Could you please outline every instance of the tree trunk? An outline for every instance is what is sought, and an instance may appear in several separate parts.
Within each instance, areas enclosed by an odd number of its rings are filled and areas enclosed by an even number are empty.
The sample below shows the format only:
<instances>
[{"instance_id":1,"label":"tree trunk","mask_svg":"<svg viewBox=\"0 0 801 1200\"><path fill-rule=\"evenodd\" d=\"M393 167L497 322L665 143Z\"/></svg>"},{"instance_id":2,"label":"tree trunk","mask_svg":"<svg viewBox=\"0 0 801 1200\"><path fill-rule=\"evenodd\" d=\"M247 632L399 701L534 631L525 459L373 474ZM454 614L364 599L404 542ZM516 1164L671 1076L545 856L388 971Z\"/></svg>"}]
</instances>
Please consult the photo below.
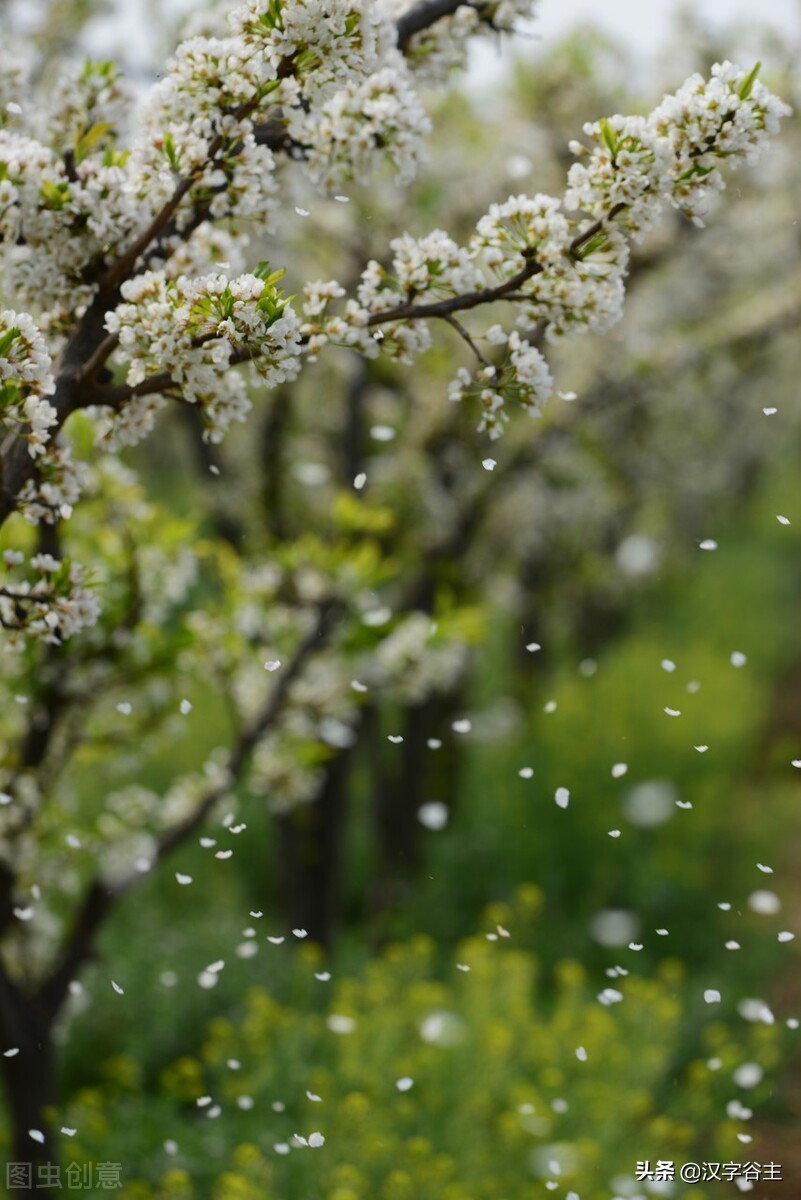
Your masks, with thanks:
<instances>
[{"instance_id":1,"label":"tree trunk","mask_svg":"<svg viewBox=\"0 0 801 1200\"><path fill-rule=\"evenodd\" d=\"M430 731L429 702L409 706L406 711L401 749L390 757L382 744L373 747L374 758L373 807L377 846L377 868L372 901L373 915L376 919L388 911L401 907L418 874L420 859L420 827L418 810L425 798L426 754L426 739ZM375 739L379 736L377 721L372 732ZM394 759L391 771L386 770L387 761Z\"/></svg>"},{"instance_id":2,"label":"tree trunk","mask_svg":"<svg viewBox=\"0 0 801 1200\"><path fill-rule=\"evenodd\" d=\"M13 1195L50 1196L55 1194L47 1181L55 1182L53 1172L57 1163L50 1122L57 1100L55 1057L52 1035L52 1022L35 999L29 996L0 969L0 1064L12 1128L12 1144L5 1182ZM32 1130L42 1132L43 1143L30 1136ZM6 1052L13 1048L19 1052L8 1058Z\"/></svg>"},{"instance_id":3,"label":"tree trunk","mask_svg":"<svg viewBox=\"0 0 801 1200\"><path fill-rule=\"evenodd\" d=\"M292 812L278 819L279 876L283 909L292 928L304 928L311 939L328 948L331 944L339 920L340 910L339 868L343 829L347 808L347 796L351 753L346 749L336 755L327 766L324 783L314 803L301 805Z\"/></svg>"}]
</instances>

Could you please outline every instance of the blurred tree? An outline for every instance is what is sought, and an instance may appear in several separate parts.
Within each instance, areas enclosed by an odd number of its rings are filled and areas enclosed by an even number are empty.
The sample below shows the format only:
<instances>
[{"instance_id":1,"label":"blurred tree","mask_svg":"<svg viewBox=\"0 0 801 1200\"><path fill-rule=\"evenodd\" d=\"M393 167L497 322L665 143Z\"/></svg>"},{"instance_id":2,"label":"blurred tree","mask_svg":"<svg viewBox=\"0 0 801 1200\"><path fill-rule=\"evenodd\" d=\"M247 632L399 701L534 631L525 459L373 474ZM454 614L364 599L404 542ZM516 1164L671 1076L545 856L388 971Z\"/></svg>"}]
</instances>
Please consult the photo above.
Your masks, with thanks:
<instances>
[{"instance_id":1,"label":"blurred tree","mask_svg":"<svg viewBox=\"0 0 801 1200\"><path fill-rule=\"evenodd\" d=\"M623 575L644 575L692 530L715 488L742 489L775 443L749 421L724 361L763 361L798 310L799 283L755 183L742 208L765 253L756 276L731 250L729 229L700 262L695 229L716 206L728 166L755 158L789 110L748 69L718 63L643 116L614 116L586 126L564 188L561 114L573 108L567 85L551 125L531 129L526 82L491 97L486 125L453 99L438 111L444 145L399 225L397 194L418 172L430 123L421 95L463 66L470 39L513 29L529 3L326 3L252 0L229 15L210 10L149 95L134 104L113 64L96 61L39 76L37 62L4 50L0 140L0 226L5 310L0 315L0 511L4 541L2 681L0 1026L15 1159L45 1164L56 1156L48 1113L58 1107L53 1032L108 915L123 897L217 817L225 834L199 843L225 863L247 823L236 818L240 790L270 796L292 920L325 942L338 923L339 857L354 778L366 778L378 848L371 896L376 910L395 905L420 861L418 837L429 777L425 744L434 720L462 729L471 649L490 621L522 620L527 641L550 631L593 647L627 594ZM626 92L594 71L598 48L574 41L549 69L582 81L590 102ZM629 278L653 310L650 344L635 317L629 336L614 334ZM555 194L505 195L501 180L527 178L529 137ZM743 296L692 339L674 321L696 319L745 276ZM227 461L216 446L266 389L260 434L251 420ZM726 438L715 482L699 479L696 447ZM601 334L578 363L555 348L576 333ZM517 411L539 418L554 389L552 369L565 381L534 435ZM700 430L684 423L696 406L707 416ZM191 888L196 877L177 869L176 888ZM495 594L514 571L520 586Z\"/></svg>"}]
</instances>

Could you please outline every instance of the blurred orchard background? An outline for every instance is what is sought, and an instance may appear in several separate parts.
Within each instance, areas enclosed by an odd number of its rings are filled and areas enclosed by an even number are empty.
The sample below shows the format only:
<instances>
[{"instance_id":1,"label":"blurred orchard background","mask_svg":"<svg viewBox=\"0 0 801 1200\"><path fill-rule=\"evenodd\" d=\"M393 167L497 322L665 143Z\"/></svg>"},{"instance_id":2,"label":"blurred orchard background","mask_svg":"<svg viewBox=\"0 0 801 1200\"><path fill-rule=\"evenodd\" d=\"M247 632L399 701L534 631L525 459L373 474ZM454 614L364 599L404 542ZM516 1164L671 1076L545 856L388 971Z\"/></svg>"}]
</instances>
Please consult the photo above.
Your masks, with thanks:
<instances>
[{"instance_id":1,"label":"blurred orchard background","mask_svg":"<svg viewBox=\"0 0 801 1200\"><path fill-rule=\"evenodd\" d=\"M491 445L460 406L441 403L462 351L441 339L412 369L335 355L288 387L257 397L252 417L219 448L203 443L191 409L167 413L158 437L126 453L140 480L116 483L121 518L97 527L86 504L69 535L78 543L102 537L118 571L117 619L146 626L150 654L87 699L97 715L62 767L89 826L122 824L205 758L233 719L222 657L217 691L195 684L183 564L192 550L223 576L235 556L287 563L318 545L344 565L355 562L382 598L370 620L395 626L370 668L382 684L343 719L325 659L306 682L308 711L260 761L259 783L228 798L190 845L113 913L59 1027L59 1124L78 1131L61 1146L62 1163L119 1162L126 1200L526 1200L530 1197L737 1196L737 1183L638 1183L642 1160L780 1162L785 1182L755 1183L755 1196L801 1195L801 976L801 486L801 256L801 136L794 116L759 167L733 176L704 231L674 214L634 250L626 316L612 332L556 351L560 389L540 422L517 421ZM335 204L302 190L263 256L350 282L402 224L416 234L441 225L459 239L492 201L520 191L559 191L582 123L612 112L645 112L687 75L720 59L763 62L762 79L799 107L799 8L793 4L589 5L543 1L524 41L481 52L460 88L436 99L428 168L401 201L389 174ZM0 5L3 31L36 44L47 72L61 56L109 55L146 87L198 6L127 5L116 11L92 0ZM174 573L174 607L137 612L135 565ZM82 655L79 637L49 658L32 687L46 689ZM229 634L225 609L215 619L221 646Z\"/></svg>"}]
</instances>

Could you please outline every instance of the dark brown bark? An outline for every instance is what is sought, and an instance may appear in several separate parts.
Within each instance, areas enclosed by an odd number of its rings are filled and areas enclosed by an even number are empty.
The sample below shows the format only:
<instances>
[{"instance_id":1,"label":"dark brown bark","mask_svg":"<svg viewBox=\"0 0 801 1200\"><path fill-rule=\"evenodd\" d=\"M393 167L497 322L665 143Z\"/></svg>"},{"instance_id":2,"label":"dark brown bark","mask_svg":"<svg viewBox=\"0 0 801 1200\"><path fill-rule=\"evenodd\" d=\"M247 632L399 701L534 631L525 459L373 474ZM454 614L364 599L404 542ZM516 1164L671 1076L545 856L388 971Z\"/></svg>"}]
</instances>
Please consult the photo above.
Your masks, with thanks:
<instances>
[{"instance_id":1,"label":"dark brown bark","mask_svg":"<svg viewBox=\"0 0 801 1200\"><path fill-rule=\"evenodd\" d=\"M305 929L312 940L328 948L331 944L339 923L341 895L340 889L342 840L346 817L352 751L346 750L336 755L327 766L323 785L314 803L300 806L278 820L278 873L282 908L291 927Z\"/></svg>"},{"instance_id":2,"label":"dark brown bark","mask_svg":"<svg viewBox=\"0 0 801 1200\"><path fill-rule=\"evenodd\" d=\"M373 805L377 852L377 866L373 890L372 905L374 918L401 905L415 881L419 871L421 826L417 816L419 808L426 801L426 740L431 732L428 703L410 706L406 711L403 726L403 742L396 749L400 752L389 761L386 754L374 754L374 762L380 764L378 773L374 772ZM381 737L376 722L372 736Z\"/></svg>"},{"instance_id":3,"label":"dark brown bark","mask_svg":"<svg viewBox=\"0 0 801 1200\"><path fill-rule=\"evenodd\" d=\"M464 5L467 0L422 0L401 16L397 23L398 39L398 46L402 51L406 48L411 38L445 17L451 15Z\"/></svg>"},{"instance_id":4,"label":"dark brown bark","mask_svg":"<svg viewBox=\"0 0 801 1200\"><path fill-rule=\"evenodd\" d=\"M57 367L56 391L48 400L57 411L59 428L74 410L94 402L95 382L86 373L87 363L92 361L97 350L106 338L104 323L106 313L115 306L119 298L118 291L101 290L77 325L66 343ZM36 462L31 456L25 439L10 431L0 447L0 526L16 508L19 496L25 483L36 475Z\"/></svg>"},{"instance_id":5,"label":"dark brown bark","mask_svg":"<svg viewBox=\"0 0 801 1200\"><path fill-rule=\"evenodd\" d=\"M262 422L260 434L261 442L262 480L261 490L263 509L269 533L279 541L286 540L291 532L286 514L285 491L285 448L291 413L289 391L282 387L273 393L268 411Z\"/></svg>"},{"instance_id":6,"label":"dark brown bark","mask_svg":"<svg viewBox=\"0 0 801 1200\"><path fill-rule=\"evenodd\" d=\"M369 361L361 357L357 357L353 366L353 372L347 389L346 398L345 428L342 444L342 469L346 486L353 487L353 481L362 469L364 456L365 416L365 403L370 385Z\"/></svg>"},{"instance_id":7,"label":"dark brown bark","mask_svg":"<svg viewBox=\"0 0 801 1200\"><path fill-rule=\"evenodd\" d=\"M241 549L245 535L244 527L224 505L226 483L222 458L216 446L204 440L204 431L201 411L197 405L183 405L181 410L189 436L192 451L197 468L200 473L204 490L208 492L207 506L213 527L217 535L236 549Z\"/></svg>"},{"instance_id":8,"label":"dark brown bark","mask_svg":"<svg viewBox=\"0 0 801 1200\"><path fill-rule=\"evenodd\" d=\"M57 1090L51 1016L46 1009L18 985L0 967L0 1063L11 1123L12 1142L9 1164L17 1167L21 1180L29 1179L29 1186L14 1187L13 1195L49 1196L54 1192L46 1186L47 1166L57 1161L50 1121L57 1099ZM43 1143L30 1136L32 1130L44 1134ZM11 1049L19 1051L10 1058L5 1055Z\"/></svg>"}]
</instances>

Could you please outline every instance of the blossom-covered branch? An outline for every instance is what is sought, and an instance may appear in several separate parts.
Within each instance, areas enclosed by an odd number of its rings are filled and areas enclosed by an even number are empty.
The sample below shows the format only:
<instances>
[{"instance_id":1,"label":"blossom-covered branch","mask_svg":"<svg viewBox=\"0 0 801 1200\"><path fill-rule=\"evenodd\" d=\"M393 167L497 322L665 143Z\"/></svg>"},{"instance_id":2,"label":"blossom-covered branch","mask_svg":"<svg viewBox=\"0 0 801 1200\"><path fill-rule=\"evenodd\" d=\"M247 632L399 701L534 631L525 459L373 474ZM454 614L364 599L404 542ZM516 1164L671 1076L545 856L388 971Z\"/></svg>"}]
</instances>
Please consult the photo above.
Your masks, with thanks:
<instances>
[{"instance_id":1,"label":"blossom-covered branch","mask_svg":"<svg viewBox=\"0 0 801 1200\"><path fill-rule=\"evenodd\" d=\"M181 821L165 829L157 840L145 871L136 870L112 882L102 878L94 880L88 887L59 960L40 988L38 1000L51 1015L56 1016L67 993L70 982L93 953L98 932L119 900L145 878L146 874L164 859L183 846L202 825L216 804L239 783L249 765L254 751L282 713L292 689L311 656L323 647L337 610L334 600L325 600L318 605L309 630L300 642L292 658L283 668L260 713L238 736L227 763L197 796L190 811Z\"/></svg>"},{"instance_id":2,"label":"blossom-covered branch","mask_svg":"<svg viewBox=\"0 0 801 1200\"><path fill-rule=\"evenodd\" d=\"M482 330L461 328L478 362L474 371L461 367L449 390L450 399L477 401L482 429L497 438L515 405L536 416L552 391L551 368L526 332L535 327L551 339L611 326L622 314L630 241L655 224L666 202L701 222L708 196L724 186L721 167L758 154L788 109L757 80L757 72L719 63L708 80L696 75L646 117L614 116L586 126L563 196L514 196L489 208L464 246L439 229L421 238L405 233L391 241L389 262L369 262L353 297L338 281L305 283L298 311L280 286L283 270L245 270L245 222L256 217L270 229L288 159L266 145L258 130L279 127L301 152L297 167L326 192L367 176L386 157L406 180L420 164L428 121L416 91L416 80L447 75L454 61L445 50L484 28L507 29L530 10L529 2L399 6L328 0L325 21L310 0L251 0L232 12L227 36L193 38L183 43L137 117L129 150L122 148L125 88L109 64L90 64L73 84L75 94L61 113L48 113L37 130L9 125L0 131L0 224L7 286L29 313L8 310L0 321L1 416L9 429L0 453L0 522L17 509L32 521L53 521L70 513L80 493L80 469L59 429L76 409L97 409L100 438L109 446L137 442L153 428L159 412L171 398L198 406L208 440L219 441L233 421L244 420L251 404L246 375L230 368L247 363L268 388L291 380L330 343L409 362L431 345L431 321L454 324L456 314L498 304L500 316Z\"/></svg>"},{"instance_id":3,"label":"blossom-covered branch","mask_svg":"<svg viewBox=\"0 0 801 1200\"><path fill-rule=\"evenodd\" d=\"M303 324L274 291L269 302L280 309L286 339L263 350L225 316L201 347L186 316L186 294L199 304L205 287L233 296L233 312L244 313L248 298L258 307L266 293L251 275L226 283L224 277L173 283L156 272L123 289L132 302L118 309L107 327L139 350L128 372L129 401L120 386L106 391L107 401L123 407L114 425L126 440L140 437L150 426L162 401L152 401L161 388L177 387L189 401L202 404L211 439L221 437L229 420L243 418L249 401L223 370L237 361L264 362L270 378L293 378L303 355L315 357L328 342L351 346L372 357L380 353L409 361L431 342L426 321L506 300L515 303L520 326L542 325L550 338L607 327L621 316L628 257L626 235L638 237L656 220L665 199L697 218L709 189L724 185L713 163L724 156L751 157L785 108L762 89L754 94L755 79L726 65L715 69L711 81L691 80L677 99L669 96L650 118L616 118L587 127L588 137L597 144L571 171L564 202L550 196L514 197L482 217L468 246L460 247L442 230L416 240L408 235L395 239L390 270L373 261L365 271L357 296L336 316L330 309L346 292L336 281L305 286ZM485 334L495 346L507 346L500 368L482 363L475 378L461 371L450 393L454 400L474 393L484 409L482 424L494 437L502 431L509 399L536 413L551 391L550 375L542 353L517 332L506 333L497 323ZM683 113L685 125L696 107L709 116L694 125L693 139L679 131L672 142L665 132L666 114ZM184 384L184 376L203 370L203 384ZM150 324L156 311L163 329ZM688 193L688 178L700 179Z\"/></svg>"}]
</instances>

